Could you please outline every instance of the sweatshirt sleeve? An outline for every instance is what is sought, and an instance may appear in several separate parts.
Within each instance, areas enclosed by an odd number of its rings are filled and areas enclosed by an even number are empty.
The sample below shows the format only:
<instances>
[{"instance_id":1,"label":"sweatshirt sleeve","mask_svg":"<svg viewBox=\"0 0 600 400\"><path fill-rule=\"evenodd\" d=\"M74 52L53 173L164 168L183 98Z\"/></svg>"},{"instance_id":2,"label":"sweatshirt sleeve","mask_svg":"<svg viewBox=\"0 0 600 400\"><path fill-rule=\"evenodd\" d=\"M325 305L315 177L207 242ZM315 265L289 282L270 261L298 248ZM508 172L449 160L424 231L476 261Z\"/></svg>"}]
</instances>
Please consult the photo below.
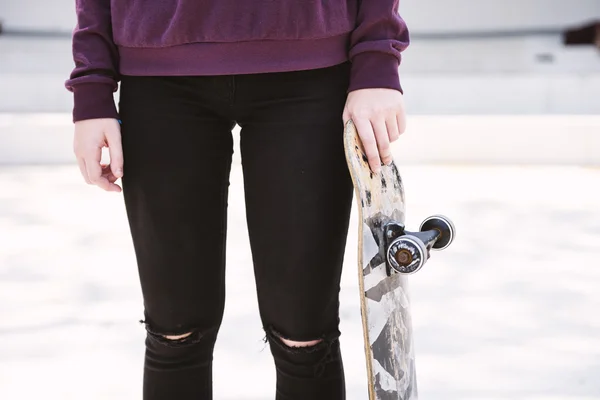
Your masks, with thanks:
<instances>
[{"instance_id":1,"label":"sweatshirt sleeve","mask_svg":"<svg viewBox=\"0 0 600 400\"><path fill-rule=\"evenodd\" d=\"M398 12L399 0L359 0L359 5L356 28L352 31L349 55L352 65L349 91L367 88L388 88L402 91L398 71L401 60L401 53L409 46L409 33L406 25Z\"/></svg>"},{"instance_id":2,"label":"sweatshirt sleeve","mask_svg":"<svg viewBox=\"0 0 600 400\"><path fill-rule=\"evenodd\" d=\"M65 84L66 88L73 93L74 99L73 117L74 121L96 118L119 118L113 96L118 87L118 50L113 41L111 19L110 0L76 0L76 9L77 23L73 33L72 42L72 49L75 66Z\"/></svg>"}]
</instances>

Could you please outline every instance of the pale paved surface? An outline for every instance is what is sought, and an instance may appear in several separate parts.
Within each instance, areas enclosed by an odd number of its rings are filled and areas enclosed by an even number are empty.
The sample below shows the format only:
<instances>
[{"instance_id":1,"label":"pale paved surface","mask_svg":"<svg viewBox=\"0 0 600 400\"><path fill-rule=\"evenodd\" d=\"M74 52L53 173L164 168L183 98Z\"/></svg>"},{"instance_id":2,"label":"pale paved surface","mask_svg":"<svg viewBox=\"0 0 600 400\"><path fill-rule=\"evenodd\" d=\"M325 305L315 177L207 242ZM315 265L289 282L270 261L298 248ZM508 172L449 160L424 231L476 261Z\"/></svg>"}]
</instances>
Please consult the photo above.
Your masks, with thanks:
<instances>
[{"instance_id":1,"label":"pale paved surface","mask_svg":"<svg viewBox=\"0 0 600 400\"><path fill-rule=\"evenodd\" d=\"M457 242L444 253L436 253L429 266L411 279L419 381L422 400L478 399L576 400L600 399L600 169L536 167L407 167L402 168L408 193L409 225L415 227L427 214L442 212L453 218L459 230ZM141 316L141 298L121 195L107 194L82 184L75 167L0 167L0 399L100 399L123 400L139 399L144 331L137 321ZM215 357L215 399L273 400L273 367L258 319L243 209L240 167L233 168L230 207L227 310ZM354 213L343 280L342 301L342 336L350 400L365 400L366 394L355 263L356 221Z\"/></svg>"}]
</instances>

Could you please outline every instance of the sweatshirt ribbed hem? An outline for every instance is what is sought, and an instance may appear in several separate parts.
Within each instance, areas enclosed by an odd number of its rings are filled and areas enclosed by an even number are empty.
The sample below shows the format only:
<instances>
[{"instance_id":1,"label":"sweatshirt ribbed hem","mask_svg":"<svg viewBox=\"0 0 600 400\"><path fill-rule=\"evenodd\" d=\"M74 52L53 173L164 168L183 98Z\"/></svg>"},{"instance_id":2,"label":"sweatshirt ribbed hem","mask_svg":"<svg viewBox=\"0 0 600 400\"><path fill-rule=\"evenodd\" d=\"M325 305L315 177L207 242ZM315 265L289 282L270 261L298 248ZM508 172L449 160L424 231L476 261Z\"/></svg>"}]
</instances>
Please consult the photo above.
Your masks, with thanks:
<instances>
[{"instance_id":1,"label":"sweatshirt ribbed hem","mask_svg":"<svg viewBox=\"0 0 600 400\"><path fill-rule=\"evenodd\" d=\"M165 75L174 76L219 75L281 72L330 67L348 60L349 34L338 36L313 40L275 41L255 41L224 43L195 43L163 48L143 48L119 47L120 63L120 71L121 75L146 76L158 76Z\"/></svg>"}]
</instances>

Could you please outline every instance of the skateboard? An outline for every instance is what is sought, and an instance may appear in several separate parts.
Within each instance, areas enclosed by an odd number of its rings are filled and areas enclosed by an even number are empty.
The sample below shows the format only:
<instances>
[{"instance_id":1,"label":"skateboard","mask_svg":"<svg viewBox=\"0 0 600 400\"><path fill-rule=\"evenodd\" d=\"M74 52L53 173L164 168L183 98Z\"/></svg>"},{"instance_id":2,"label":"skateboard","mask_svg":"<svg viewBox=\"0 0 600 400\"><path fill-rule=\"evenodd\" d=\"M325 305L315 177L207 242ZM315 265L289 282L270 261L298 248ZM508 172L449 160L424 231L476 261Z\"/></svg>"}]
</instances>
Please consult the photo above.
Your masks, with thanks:
<instances>
[{"instance_id":1,"label":"skateboard","mask_svg":"<svg viewBox=\"0 0 600 400\"><path fill-rule=\"evenodd\" d=\"M421 269L429 258L431 250L442 250L450 245L455 235L454 225L446 216L434 215L424 220L418 232L405 231L405 197L403 184L395 162L381 167L381 171L376 174L371 171L357 131L352 121L348 121L344 130L344 145L347 164L353 181L358 212L359 229L358 236L358 264L361 311L364 338L370 400L414 400L418 398L409 296L408 292L407 277Z\"/></svg>"}]
</instances>

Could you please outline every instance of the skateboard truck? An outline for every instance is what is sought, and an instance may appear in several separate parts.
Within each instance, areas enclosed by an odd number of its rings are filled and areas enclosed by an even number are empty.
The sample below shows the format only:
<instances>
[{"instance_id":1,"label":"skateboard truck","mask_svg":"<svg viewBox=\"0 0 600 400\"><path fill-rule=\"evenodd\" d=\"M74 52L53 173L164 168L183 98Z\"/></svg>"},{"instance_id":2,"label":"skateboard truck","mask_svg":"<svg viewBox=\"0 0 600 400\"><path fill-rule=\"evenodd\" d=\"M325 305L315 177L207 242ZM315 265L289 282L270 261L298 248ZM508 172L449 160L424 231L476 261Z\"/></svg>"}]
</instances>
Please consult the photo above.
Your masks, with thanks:
<instances>
[{"instance_id":1,"label":"skateboard truck","mask_svg":"<svg viewBox=\"0 0 600 400\"><path fill-rule=\"evenodd\" d=\"M405 230L403 225L394 222L390 222L384 226L384 231L386 242L386 270L389 277L394 272L404 274L411 274L416 272L421 269L430 256L430 250L442 250L448 247L453 241L455 234L455 228L451 220L444 216L440 215L435 215L429 217L422 222L419 232L410 232Z\"/></svg>"}]
</instances>

